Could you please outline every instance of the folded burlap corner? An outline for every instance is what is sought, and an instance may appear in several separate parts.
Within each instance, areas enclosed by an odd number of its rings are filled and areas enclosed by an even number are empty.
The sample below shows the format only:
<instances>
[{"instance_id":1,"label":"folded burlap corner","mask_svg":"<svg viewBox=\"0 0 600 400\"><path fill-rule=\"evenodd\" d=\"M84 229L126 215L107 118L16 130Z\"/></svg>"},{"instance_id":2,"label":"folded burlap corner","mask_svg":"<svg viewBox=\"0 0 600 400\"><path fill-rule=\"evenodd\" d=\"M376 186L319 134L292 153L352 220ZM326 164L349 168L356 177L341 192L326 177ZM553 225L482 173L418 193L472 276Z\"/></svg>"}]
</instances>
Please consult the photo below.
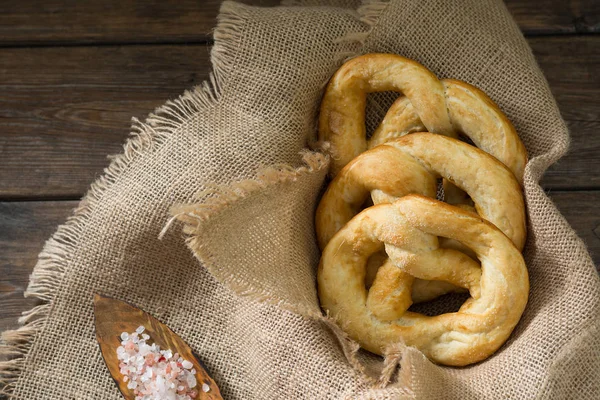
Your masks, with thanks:
<instances>
[{"instance_id":1,"label":"folded burlap corner","mask_svg":"<svg viewBox=\"0 0 600 400\"><path fill-rule=\"evenodd\" d=\"M263 9L226 2L221 8L212 55L214 73L210 81L160 108L143 123L135 122L132 138L86 196L72 218L49 240L33 273L27 294L44 302L22 318L23 328L2 334L6 345L0 351L15 358L0 364L0 381L7 384L2 391L15 399L121 398L105 367L94 337L92 298L94 291L126 300L155 315L183 337L202 358L227 398L463 398L598 398L600 393L600 283L586 248L537 184L545 169L566 151L569 136L547 85L523 37L500 1L367 1L359 8L359 0L289 1L286 7ZM397 345L384 360L360 351L320 310L315 288L315 270L319 255L314 239L312 214L325 178L328 161L322 154L303 150L314 138L318 105L326 81L346 58L373 51L398 53L419 61L440 76L466 80L487 92L512 119L530 154L524 182L529 216L529 239L525 252L531 283L530 304L510 340L489 360L467 368L447 368L434 365L416 350ZM367 124L372 131L394 97L387 93L369 97ZM185 223L186 241L204 265L200 266L185 244L180 230L170 227L158 238L173 209Z\"/></svg>"}]
</instances>

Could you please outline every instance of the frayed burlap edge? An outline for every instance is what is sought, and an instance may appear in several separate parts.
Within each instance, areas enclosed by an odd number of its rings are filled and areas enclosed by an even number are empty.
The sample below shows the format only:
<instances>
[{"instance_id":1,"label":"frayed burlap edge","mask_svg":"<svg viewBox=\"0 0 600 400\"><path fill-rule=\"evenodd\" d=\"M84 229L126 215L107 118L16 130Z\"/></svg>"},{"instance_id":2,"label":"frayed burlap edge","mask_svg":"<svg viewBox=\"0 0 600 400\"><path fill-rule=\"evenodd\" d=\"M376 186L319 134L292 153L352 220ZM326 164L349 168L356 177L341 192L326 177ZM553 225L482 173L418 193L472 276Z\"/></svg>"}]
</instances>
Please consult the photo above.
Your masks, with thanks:
<instances>
[{"instance_id":1,"label":"frayed burlap edge","mask_svg":"<svg viewBox=\"0 0 600 400\"><path fill-rule=\"evenodd\" d=\"M313 152L306 150L303 154L303 160L306 165L298 168L283 164L267 167L257 172L256 178L243 180L229 185L205 184L206 189L196 194L188 204L175 205L171 209L172 216L158 236L162 237L177 219L183 223L183 231L187 236L186 243L194 255L211 273L218 280L239 296L248 298L254 301L273 305L283 309L321 322L336 338L347 360L362 379L365 384L374 388L384 388L392 381L392 377L401 359L401 347L395 346L384 358L382 370L376 375L368 372L358 357L360 346L345 333L334 320L327 316L296 304L289 304L267 292L258 290L230 273L226 273L215 267L211 254L207 250L202 241L202 227L213 217L231 205L271 186L296 180L303 175L314 173L328 167L330 158L322 152L331 153L329 143L315 142L309 146L317 151ZM357 12L358 19L370 28L364 32L349 32L336 40L336 44L352 42L363 45L376 25L381 15L389 5L388 0L365 0ZM342 63L358 55L353 52L339 52L336 56L336 61ZM323 87L328 83L324 82Z\"/></svg>"},{"instance_id":2,"label":"frayed burlap edge","mask_svg":"<svg viewBox=\"0 0 600 400\"><path fill-rule=\"evenodd\" d=\"M349 32L335 41L337 43L344 43L353 42L363 45L371 34L378 22L382 14L389 5L389 0L364 0L361 6L356 11L358 19L369 27L369 29L363 32ZM338 60L344 62L361 54L350 52L340 52L338 55ZM324 87L328 83L324 82Z\"/></svg>"},{"instance_id":3,"label":"frayed burlap edge","mask_svg":"<svg viewBox=\"0 0 600 400\"><path fill-rule=\"evenodd\" d=\"M329 156L319 152L307 151L302 152L304 165L295 169L288 165L279 165L268 167L258 171L255 178L243 180L229 185L211 185L191 198L191 203L175 205L170 210L172 216L161 232L162 237L175 221L182 222L182 230L186 237L186 244L194 256L219 281L225 285L237 295L254 301L272 305L293 313L318 321L336 338L344 355L366 386L376 389L384 388L393 381L393 377L402 358L402 354L406 348L401 342L384 351L385 356L380 370L368 371L358 357L360 348L359 344L348 336L339 322L311 308L296 304L291 304L267 291L256 288L232 272L219 268L209 246L205 244L207 235L211 235L211 229L207 228L214 218L238 203L270 189L275 189L279 186L299 180L308 175L326 171L329 165ZM321 145L322 150L328 147L326 143Z\"/></svg>"},{"instance_id":4,"label":"frayed burlap edge","mask_svg":"<svg viewBox=\"0 0 600 400\"><path fill-rule=\"evenodd\" d=\"M133 117L130 137L123 146L123 153L111 157L111 162L99 179L94 182L67 222L59 227L55 233L46 243L31 274L25 297L37 299L41 304L24 313L19 320L20 328L2 332L0 347L0 393L10 398L16 398L13 392L31 350L35 345L35 339L44 329L47 320L52 312L53 302L62 285L62 280L72 254L76 250L81 232L83 231L96 204L102 201L103 194L142 153L154 149L162 144L164 139L170 135L176 135L184 124L195 114L214 106L220 100L222 84L235 64L236 48L240 40L244 22L247 19L244 8L229 2L224 2L221 7L214 33L215 42L211 51L212 72L208 80L181 95L176 100L168 101L148 116L144 123Z\"/></svg>"}]
</instances>

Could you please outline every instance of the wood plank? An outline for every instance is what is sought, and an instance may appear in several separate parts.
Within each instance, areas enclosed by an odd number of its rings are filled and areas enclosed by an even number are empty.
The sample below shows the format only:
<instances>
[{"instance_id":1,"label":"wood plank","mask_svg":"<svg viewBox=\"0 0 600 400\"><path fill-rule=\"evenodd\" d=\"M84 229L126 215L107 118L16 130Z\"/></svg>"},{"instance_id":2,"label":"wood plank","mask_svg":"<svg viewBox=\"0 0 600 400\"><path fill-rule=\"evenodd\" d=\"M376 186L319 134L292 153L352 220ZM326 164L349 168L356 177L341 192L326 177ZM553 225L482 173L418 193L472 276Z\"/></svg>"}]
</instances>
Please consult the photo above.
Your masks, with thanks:
<instances>
[{"instance_id":1,"label":"wood plank","mask_svg":"<svg viewBox=\"0 0 600 400\"><path fill-rule=\"evenodd\" d=\"M3 250L0 254L0 299L3 305L0 309L0 331L17 327L17 319L23 311L30 309L35 303L30 299L23 299L23 293L28 283L29 276L37 259L37 255L48 238L65 219L78 204L74 201L49 201L45 202L16 202L0 203L0 246ZM600 213L594 211L600 207L600 191L559 192L549 194L570 223L587 244L597 267L600 268Z\"/></svg>"},{"instance_id":2,"label":"wood plank","mask_svg":"<svg viewBox=\"0 0 600 400\"><path fill-rule=\"evenodd\" d=\"M128 135L131 115L142 119L158 105L207 78L209 69L209 47L202 45L170 45L166 46L116 46L0 49L0 59L4 60L0 73L0 147L4 160L0 165L0 198L79 198L108 163L106 155L120 152L122 143ZM600 188L600 100L597 95L600 89L600 76L596 73L600 68L600 36L532 38L530 42L571 130L573 141L570 154L548 172L543 181L544 186L551 189L572 188Z\"/></svg>"},{"instance_id":3,"label":"wood plank","mask_svg":"<svg viewBox=\"0 0 600 400\"><path fill-rule=\"evenodd\" d=\"M580 36L538 37L528 39L537 61L548 81L551 89L556 98L564 118L569 121L600 121L600 101L598 94L600 87L600 40L600 35L585 35Z\"/></svg>"},{"instance_id":4,"label":"wood plank","mask_svg":"<svg viewBox=\"0 0 600 400\"><path fill-rule=\"evenodd\" d=\"M541 181L542 186L547 189L596 189L600 188L600 121L567 121L571 137L571 144L568 153L556 163L547 170Z\"/></svg>"},{"instance_id":5,"label":"wood plank","mask_svg":"<svg viewBox=\"0 0 600 400\"><path fill-rule=\"evenodd\" d=\"M169 43L204 42L211 39L211 32L215 24L221 0L182 0L176 1L148 0L141 3L134 0L49 0L42 2L38 0L21 0L12 2L0 2L0 45L31 45L101 43ZM594 0L572 0L566 1L544 0L506 0L507 7L525 34L537 34L587 32L598 32L600 28L600 3ZM244 3L262 6L273 6L279 4L279 0L243 0Z\"/></svg>"},{"instance_id":6,"label":"wood plank","mask_svg":"<svg viewBox=\"0 0 600 400\"><path fill-rule=\"evenodd\" d=\"M170 98L175 98L185 90L208 78L210 68L208 47L201 45L192 46L179 45L175 46L121 46L0 49L0 59L4 60L0 73L0 145L3 161L0 167L0 198L34 197L79 198L108 163L106 155L122 152L121 147L129 132L131 116L135 116L143 120L147 114Z\"/></svg>"},{"instance_id":7,"label":"wood plank","mask_svg":"<svg viewBox=\"0 0 600 400\"><path fill-rule=\"evenodd\" d=\"M583 33L596 32L600 32L600 3L595 0L570 0L566 1L548 0L505 0L507 7L525 34Z\"/></svg>"},{"instance_id":8,"label":"wood plank","mask_svg":"<svg viewBox=\"0 0 600 400\"><path fill-rule=\"evenodd\" d=\"M175 1L153 0L138 1L134 0L21 0L0 2L0 45L31 45L101 43L169 43L204 42L211 39L211 32L216 23L216 18L222 0L179 0ZM269 6L278 4L279 0L243 0L242 2L256 5Z\"/></svg>"},{"instance_id":9,"label":"wood plank","mask_svg":"<svg viewBox=\"0 0 600 400\"><path fill-rule=\"evenodd\" d=\"M560 191L550 191L549 196L573 228L586 244L598 271L600 272L600 191L576 191L572 192Z\"/></svg>"},{"instance_id":10,"label":"wood plank","mask_svg":"<svg viewBox=\"0 0 600 400\"><path fill-rule=\"evenodd\" d=\"M61 223L71 214L71 210L77 206L77 201L50 201L46 202L18 202L0 203L0 249L0 298L2 305L0 309L0 331L15 328L17 319L23 311L30 309L36 304L35 299L23 299L23 293L27 286L30 274L37 260L37 256L46 241Z\"/></svg>"},{"instance_id":11,"label":"wood plank","mask_svg":"<svg viewBox=\"0 0 600 400\"><path fill-rule=\"evenodd\" d=\"M600 36L568 36L570 37L530 38L529 42L538 62L548 81L564 118L569 126L572 139L570 151L560 162L549 169L542 182L544 187L555 189L578 188L600 188L600 99L598 95L600 91Z\"/></svg>"}]
</instances>

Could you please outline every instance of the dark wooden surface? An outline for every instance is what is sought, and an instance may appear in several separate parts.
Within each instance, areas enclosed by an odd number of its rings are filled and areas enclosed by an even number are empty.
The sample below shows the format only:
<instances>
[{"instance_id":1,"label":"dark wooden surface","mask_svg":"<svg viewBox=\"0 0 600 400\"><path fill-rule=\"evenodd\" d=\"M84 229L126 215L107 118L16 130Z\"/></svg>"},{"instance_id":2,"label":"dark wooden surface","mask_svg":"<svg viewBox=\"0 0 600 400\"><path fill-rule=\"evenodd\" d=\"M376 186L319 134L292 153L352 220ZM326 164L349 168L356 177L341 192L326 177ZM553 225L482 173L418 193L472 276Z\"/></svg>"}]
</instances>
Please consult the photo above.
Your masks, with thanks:
<instances>
[{"instance_id":1,"label":"dark wooden surface","mask_svg":"<svg viewBox=\"0 0 600 400\"><path fill-rule=\"evenodd\" d=\"M120 152L122 144L128 134L131 116L142 118L152 109L206 78L208 74L211 37L220 0L140 1L124 0L22 0L0 2L0 329L16 328L16 318L35 303L22 297L31 271L45 241L68 216L88 187L108 163L106 155ZM572 135L571 152L548 171L542 182L553 200L590 248L596 264L600 262L600 73L600 2L596 0L507 0L507 6L525 34L547 78ZM244 0L248 4L275 5L279 0Z\"/></svg>"},{"instance_id":2,"label":"dark wooden surface","mask_svg":"<svg viewBox=\"0 0 600 400\"><path fill-rule=\"evenodd\" d=\"M169 44L207 41L211 39L211 33L216 23L216 17L222 0L146 0L142 1L126 0L17 0L0 2L0 44L15 46L32 45L72 45L105 43L124 44L154 43ZM279 4L280 0L241 0L248 5L273 6ZM569 25L567 21L560 20L552 23ZM570 29L567 25L562 29Z\"/></svg>"}]
</instances>

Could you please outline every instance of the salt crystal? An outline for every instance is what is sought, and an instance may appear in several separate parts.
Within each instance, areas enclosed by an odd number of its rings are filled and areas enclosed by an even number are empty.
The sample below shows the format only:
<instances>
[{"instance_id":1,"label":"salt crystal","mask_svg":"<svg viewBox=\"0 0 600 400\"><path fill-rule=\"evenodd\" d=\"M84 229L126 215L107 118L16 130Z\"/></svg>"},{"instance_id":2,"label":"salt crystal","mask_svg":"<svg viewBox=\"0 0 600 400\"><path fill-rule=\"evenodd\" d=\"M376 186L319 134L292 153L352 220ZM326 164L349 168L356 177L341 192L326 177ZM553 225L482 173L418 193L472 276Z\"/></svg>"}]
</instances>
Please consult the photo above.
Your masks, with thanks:
<instances>
[{"instance_id":1,"label":"salt crystal","mask_svg":"<svg viewBox=\"0 0 600 400\"><path fill-rule=\"evenodd\" d=\"M143 326L139 326L136 330L136 331L138 334L142 334L145 330L145 327Z\"/></svg>"},{"instance_id":2,"label":"salt crystal","mask_svg":"<svg viewBox=\"0 0 600 400\"><path fill-rule=\"evenodd\" d=\"M204 383L203 382L202 388L203 392L209 392L210 390L210 386L208 384Z\"/></svg>"},{"instance_id":3,"label":"salt crystal","mask_svg":"<svg viewBox=\"0 0 600 400\"><path fill-rule=\"evenodd\" d=\"M135 400L150 400L154 399L175 400L192 400L197 398L198 392L193 389L197 384L195 376L196 371L190 361L184 359L177 353L173 354L170 349L162 350L155 343L149 344L145 342L151 339L149 335L144 333L144 327L140 326L135 332L129 333L125 332L120 336L122 340L122 346L116 348L120 371L123 376L123 381L127 383L129 388L134 390ZM201 387L206 392L211 388L205 384Z\"/></svg>"},{"instance_id":4,"label":"salt crystal","mask_svg":"<svg viewBox=\"0 0 600 400\"><path fill-rule=\"evenodd\" d=\"M161 376L157 376L156 381L156 386L159 392L164 392L165 390L165 385L164 387L165 381L165 379Z\"/></svg>"},{"instance_id":5,"label":"salt crystal","mask_svg":"<svg viewBox=\"0 0 600 400\"><path fill-rule=\"evenodd\" d=\"M189 374L188 376L187 374L187 383L190 388L194 388L196 386L197 382L197 381L194 375Z\"/></svg>"}]
</instances>

